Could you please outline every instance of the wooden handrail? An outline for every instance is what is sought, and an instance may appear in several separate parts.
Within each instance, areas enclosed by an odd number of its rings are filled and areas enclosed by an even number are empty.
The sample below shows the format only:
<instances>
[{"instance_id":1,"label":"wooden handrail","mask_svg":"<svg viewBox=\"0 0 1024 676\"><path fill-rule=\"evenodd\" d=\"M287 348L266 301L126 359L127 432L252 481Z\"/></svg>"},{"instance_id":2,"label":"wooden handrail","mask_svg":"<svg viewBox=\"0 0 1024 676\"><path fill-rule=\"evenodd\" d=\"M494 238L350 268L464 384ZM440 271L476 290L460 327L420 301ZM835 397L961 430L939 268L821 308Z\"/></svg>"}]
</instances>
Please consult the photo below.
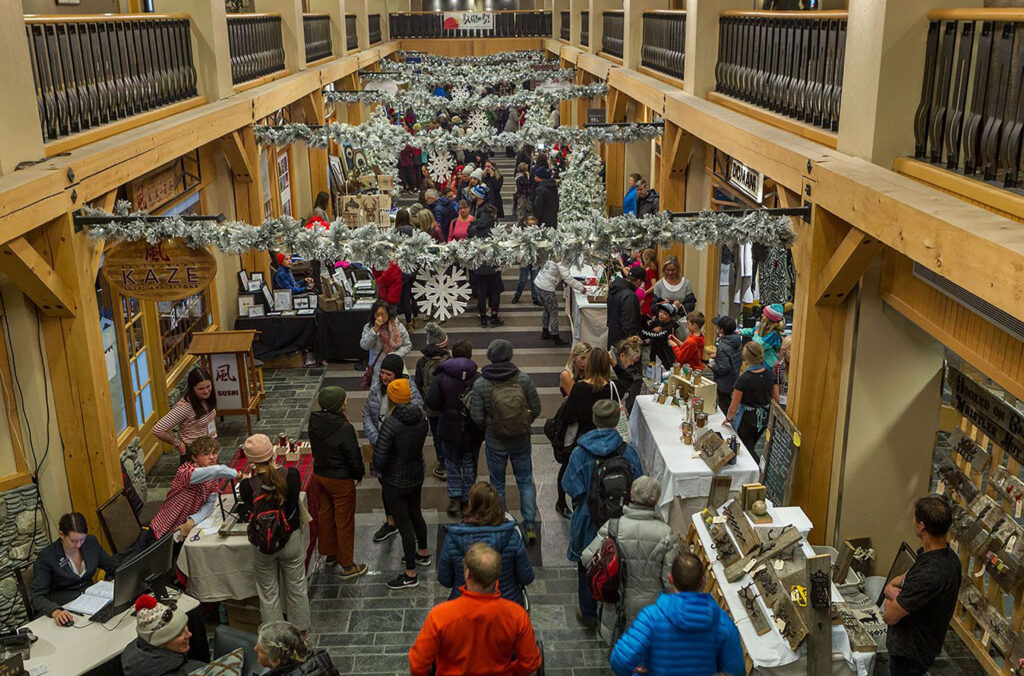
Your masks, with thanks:
<instances>
[{"instance_id":1,"label":"wooden handrail","mask_svg":"<svg viewBox=\"0 0 1024 676\"><path fill-rule=\"evenodd\" d=\"M467 13L506 14L524 13L522 14L531 14L551 12L553 10L537 9L535 10L489 10L481 12L463 12ZM410 14L423 14L438 15L448 13L461 13L458 11L408 11L404 12L387 12L387 14L409 15Z\"/></svg>"},{"instance_id":2,"label":"wooden handrail","mask_svg":"<svg viewBox=\"0 0 1024 676\"><path fill-rule=\"evenodd\" d=\"M149 13L141 14L82 14L60 15L44 15L28 14L24 15L25 24L51 24L121 21L122 22L179 19L190 19L190 15L186 13L154 14Z\"/></svg>"},{"instance_id":3,"label":"wooden handrail","mask_svg":"<svg viewBox=\"0 0 1024 676\"><path fill-rule=\"evenodd\" d=\"M970 21L977 20L1011 22L1024 21L1024 9L1012 8L968 8L964 9L930 9L927 15L929 20L947 20Z\"/></svg>"},{"instance_id":4,"label":"wooden handrail","mask_svg":"<svg viewBox=\"0 0 1024 676\"><path fill-rule=\"evenodd\" d=\"M641 14L648 14L671 15L684 15L688 12L685 10L654 9L656 10L644 10Z\"/></svg>"},{"instance_id":5,"label":"wooden handrail","mask_svg":"<svg viewBox=\"0 0 1024 676\"><path fill-rule=\"evenodd\" d=\"M280 18L280 13L240 13L236 14L227 14L227 18L229 21L235 19L239 20L244 19L271 18Z\"/></svg>"},{"instance_id":6,"label":"wooden handrail","mask_svg":"<svg viewBox=\"0 0 1024 676\"><path fill-rule=\"evenodd\" d=\"M624 14L624 10L604 10L603 12L602 10L602 15L615 14Z\"/></svg>"},{"instance_id":7,"label":"wooden handrail","mask_svg":"<svg viewBox=\"0 0 1024 676\"><path fill-rule=\"evenodd\" d=\"M848 11L844 10L820 10L798 11L753 11L729 10L721 12L721 16L759 18L803 20L812 19L817 20L848 19Z\"/></svg>"},{"instance_id":8,"label":"wooden handrail","mask_svg":"<svg viewBox=\"0 0 1024 676\"><path fill-rule=\"evenodd\" d=\"M317 17L325 17L329 18L330 15L327 13L303 13L303 18L310 17L310 18Z\"/></svg>"}]
</instances>

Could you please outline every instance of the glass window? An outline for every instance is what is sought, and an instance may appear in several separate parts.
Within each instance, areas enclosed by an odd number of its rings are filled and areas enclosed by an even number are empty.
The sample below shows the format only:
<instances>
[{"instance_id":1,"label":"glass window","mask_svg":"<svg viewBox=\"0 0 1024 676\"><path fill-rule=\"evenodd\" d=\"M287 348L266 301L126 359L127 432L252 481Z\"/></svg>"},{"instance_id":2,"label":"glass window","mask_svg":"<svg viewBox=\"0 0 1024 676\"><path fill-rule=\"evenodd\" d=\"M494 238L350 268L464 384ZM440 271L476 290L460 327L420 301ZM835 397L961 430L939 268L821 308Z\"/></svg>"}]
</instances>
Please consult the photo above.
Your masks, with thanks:
<instances>
[{"instance_id":1,"label":"glass window","mask_svg":"<svg viewBox=\"0 0 1024 676\"><path fill-rule=\"evenodd\" d=\"M211 306L207 290L177 301L157 303L160 321L160 334L163 357L164 373L169 374L180 361L185 358L194 333L208 328L212 323Z\"/></svg>"},{"instance_id":2,"label":"glass window","mask_svg":"<svg viewBox=\"0 0 1024 676\"><path fill-rule=\"evenodd\" d=\"M120 353L117 337L117 329L115 324L114 305L111 299L109 290L98 277L96 287L105 364L112 404L116 432L120 434L129 426L129 418L121 371Z\"/></svg>"},{"instance_id":3,"label":"glass window","mask_svg":"<svg viewBox=\"0 0 1024 676\"><path fill-rule=\"evenodd\" d=\"M153 412L153 405L148 354L144 338L142 305L137 299L120 296L121 314L120 319L127 339L128 351L126 355L130 377L131 396L136 417L136 424L140 429L145 425Z\"/></svg>"}]
</instances>

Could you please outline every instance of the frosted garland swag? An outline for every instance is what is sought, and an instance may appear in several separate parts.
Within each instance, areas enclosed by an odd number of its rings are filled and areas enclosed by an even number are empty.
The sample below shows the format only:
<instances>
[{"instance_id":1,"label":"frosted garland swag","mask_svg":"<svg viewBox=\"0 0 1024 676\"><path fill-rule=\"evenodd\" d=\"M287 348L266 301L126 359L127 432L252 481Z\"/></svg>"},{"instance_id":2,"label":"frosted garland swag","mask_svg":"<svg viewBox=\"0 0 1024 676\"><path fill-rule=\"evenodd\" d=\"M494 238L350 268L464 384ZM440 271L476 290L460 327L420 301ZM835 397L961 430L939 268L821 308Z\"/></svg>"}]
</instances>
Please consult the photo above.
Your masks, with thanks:
<instances>
[{"instance_id":1,"label":"frosted garland swag","mask_svg":"<svg viewBox=\"0 0 1024 676\"><path fill-rule=\"evenodd\" d=\"M606 202L605 182L600 179L601 163L600 157L594 153L592 145L574 146L568 157L568 167L561 176L562 181L559 191L559 206L558 217L559 223L585 219L587 215L596 211L601 211Z\"/></svg>"},{"instance_id":2,"label":"frosted garland swag","mask_svg":"<svg viewBox=\"0 0 1024 676\"><path fill-rule=\"evenodd\" d=\"M571 265L611 258L620 252L679 242L697 248L712 245L755 242L771 247L791 247L795 236L788 216L775 216L760 210L739 217L720 212L703 212L696 217L672 218L665 212L639 219L630 214L608 218L595 211L583 218L561 223L558 229L497 225L488 239L475 238L440 244L421 231L407 237L395 229L382 229L374 224L351 229L338 219L328 228L316 227L308 229L299 220L289 217L268 219L257 227L243 222L187 221L177 216L146 222L144 212L130 213L131 205L121 200L116 207L117 216L138 217L89 226L90 237L109 240L146 241L152 244L181 237L190 248L211 247L231 256L254 250L284 250L309 259L356 261L382 269L393 261L405 270L442 270L453 264L473 270L483 265L507 266L538 263L553 257ZM82 207L87 216L114 216L101 210Z\"/></svg>"},{"instance_id":3,"label":"frosted garland swag","mask_svg":"<svg viewBox=\"0 0 1024 676\"><path fill-rule=\"evenodd\" d=\"M407 90L392 94L387 92L370 90L325 92L325 99L330 102L350 104L359 103L377 103L401 111L411 108L422 114L427 113L433 114L446 109L462 109L468 107L483 110L512 107L516 108L549 107L561 101L577 98L591 98L605 95L608 89L606 84L591 84L587 85L572 85L553 91L526 90L507 95L471 95L463 102L457 103L444 97L435 96L432 92L417 90Z\"/></svg>"}]
</instances>

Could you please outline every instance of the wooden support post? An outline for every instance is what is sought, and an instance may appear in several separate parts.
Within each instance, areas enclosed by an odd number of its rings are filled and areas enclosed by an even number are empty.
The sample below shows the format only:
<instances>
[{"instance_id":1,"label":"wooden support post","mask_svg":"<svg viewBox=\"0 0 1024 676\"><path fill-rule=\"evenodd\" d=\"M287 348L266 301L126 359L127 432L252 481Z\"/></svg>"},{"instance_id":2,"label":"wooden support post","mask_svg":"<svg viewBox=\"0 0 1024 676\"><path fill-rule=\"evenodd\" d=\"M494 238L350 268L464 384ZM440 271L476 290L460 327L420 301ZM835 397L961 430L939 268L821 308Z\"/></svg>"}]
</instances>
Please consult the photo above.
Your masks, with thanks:
<instances>
[{"instance_id":1,"label":"wooden support post","mask_svg":"<svg viewBox=\"0 0 1024 676\"><path fill-rule=\"evenodd\" d=\"M103 360L97 358L103 351L94 275L83 263L93 257L93 249L102 246L83 233L74 233L73 216L69 213L42 227L40 255L55 269L67 271L66 284L78 310L74 317L43 317L42 326L48 370L62 443L72 506L86 517L92 531L101 541L106 540L97 517L97 508L123 487L107 372Z\"/></svg>"},{"instance_id":2,"label":"wooden support post","mask_svg":"<svg viewBox=\"0 0 1024 676\"><path fill-rule=\"evenodd\" d=\"M806 621L808 632L807 674L814 676L831 673L832 651L831 600L830 554L807 557L806 563L808 596L809 600ZM815 599L815 580L817 576L822 576L824 588L827 594L824 604L820 603L821 599Z\"/></svg>"},{"instance_id":3,"label":"wooden support post","mask_svg":"<svg viewBox=\"0 0 1024 676\"><path fill-rule=\"evenodd\" d=\"M884 244L851 226L846 235L822 271L817 281L815 300L820 304L839 304L846 300L851 289L855 287L869 265L883 249Z\"/></svg>"},{"instance_id":4,"label":"wooden support post","mask_svg":"<svg viewBox=\"0 0 1024 676\"><path fill-rule=\"evenodd\" d=\"M221 147L224 151L232 172L232 182L234 191L236 219L256 225L264 221L262 183L259 173L260 161L260 150L255 138L253 125L248 125L221 139ZM269 253L262 251L253 251L241 254L240 258L243 267L249 272L262 271L266 279L270 279Z\"/></svg>"},{"instance_id":5,"label":"wooden support post","mask_svg":"<svg viewBox=\"0 0 1024 676\"><path fill-rule=\"evenodd\" d=\"M829 305L802 302L795 304L792 360L787 411L802 435L791 502L801 507L815 526L809 538L814 544L823 544L833 528L828 522L828 507L833 464L833 455L841 396L840 385L846 340L847 314L845 304ZM796 299L810 299L825 267L846 236L850 225L815 205L810 224L794 218L794 226L797 237L794 254L797 277ZM780 191L783 206L798 206L788 203L786 191Z\"/></svg>"},{"instance_id":6,"label":"wooden support post","mask_svg":"<svg viewBox=\"0 0 1024 676\"><path fill-rule=\"evenodd\" d=\"M362 123L362 105L357 102L347 106L347 112L348 124L353 125L357 125ZM350 90L357 90L361 88L361 79L358 72L353 72L343 78L343 88Z\"/></svg>"},{"instance_id":7,"label":"wooden support post","mask_svg":"<svg viewBox=\"0 0 1024 676\"><path fill-rule=\"evenodd\" d=\"M666 122L664 134L662 138L662 150L660 176L660 184L653 187L660 193L660 209L679 212L687 210L686 198L687 192L687 172L691 153L694 146L695 137L677 125ZM682 267L686 257L686 250L682 242L676 242L669 246L659 248L659 266L668 255L676 255ZM681 266L680 273L684 274Z\"/></svg>"},{"instance_id":8,"label":"wooden support post","mask_svg":"<svg viewBox=\"0 0 1024 676\"><path fill-rule=\"evenodd\" d=\"M571 122L578 127L583 127L587 120L587 108L589 99L583 98L576 98L574 106L575 119ZM579 85L586 85L591 78L591 76L581 69L577 69L576 74L576 83ZM565 124L565 120L561 120L561 124Z\"/></svg>"},{"instance_id":9,"label":"wooden support post","mask_svg":"<svg viewBox=\"0 0 1024 676\"><path fill-rule=\"evenodd\" d=\"M622 213L625 160L625 145L620 143L611 143L606 145L605 152L605 165L606 199L608 213L614 215ZM614 89L609 89L606 98L606 122L625 122L627 98L620 92Z\"/></svg>"},{"instance_id":10,"label":"wooden support post","mask_svg":"<svg viewBox=\"0 0 1024 676\"><path fill-rule=\"evenodd\" d=\"M47 316L71 317L75 315L76 305L68 287L58 274L25 238L18 237L0 246L0 268L18 287Z\"/></svg>"},{"instance_id":11,"label":"wooden support post","mask_svg":"<svg viewBox=\"0 0 1024 676\"><path fill-rule=\"evenodd\" d=\"M326 148L320 148L308 147L308 156L310 179L310 196L315 200L318 193L326 191L329 195L328 170L328 153ZM324 101L322 93L319 89L300 99L301 106L308 125L322 125L325 121ZM333 210L333 206L329 201L328 210L329 216Z\"/></svg>"}]
</instances>

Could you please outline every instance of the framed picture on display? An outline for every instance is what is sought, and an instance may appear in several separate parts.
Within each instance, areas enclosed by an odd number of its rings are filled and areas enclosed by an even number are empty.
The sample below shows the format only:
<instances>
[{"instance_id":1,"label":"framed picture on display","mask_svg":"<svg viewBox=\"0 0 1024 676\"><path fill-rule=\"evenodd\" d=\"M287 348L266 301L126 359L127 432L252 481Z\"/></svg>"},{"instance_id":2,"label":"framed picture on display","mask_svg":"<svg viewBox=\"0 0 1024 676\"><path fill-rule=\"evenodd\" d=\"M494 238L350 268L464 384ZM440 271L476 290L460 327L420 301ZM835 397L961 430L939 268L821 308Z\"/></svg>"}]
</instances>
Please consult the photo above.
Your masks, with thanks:
<instances>
[{"instance_id":1,"label":"framed picture on display","mask_svg":"<svg viewBox=\"0 0 1024 676\"><path fill-rule=\"evenodd\" d=\"M266 312L264 306L260 304L254 305L248 308L248 317L252 318L255 317L264 317Z\"/></svg>"},{"instance_id":2,"label":"framed picture on display","mask_svg":"<svg viewBox=\"0 0 1024 676\"><path fill-rule=\"evenodd\" d=\"M238 297L238 315L244 317L249 316L249 308L253 307L256 303L256 297L252 294L240 294Z\"/></svg>"},{"instance_id":3,"label":"framed picture on display","mask_svg":"<svg viewBox=\"0 0 1024 676\"><path fill-rule=\"evenodd\" d=\"M273 309L277 311L287 311L293 309L292 300L292 292L289 290L275 290L273 293Z\"/></svg>"},{"instance_id":4,"label":"framed picture on display","mask_svg":"<svg viewBox=\"0 0 1024 676\"><path fill-rule=\"evenodd\" d=\"M249 290L249 278L246 270L243 269L238 271L238 277L240 284L240 290L244 292Z\"/></svg>"},{"instance_id":5,"label":"framed picture on display","mask_svg":"<svg viewBox=\"0 0 1024 676\"><path fill-rule=\"evenodd\" d=\"M251 293L261 293L263 286L262 280L250 279L248 283L247 291Z\"/></svg>"},{"instance_id":6,"label":"framed picture on display","mask_svg":"<svg viewBox=\"0 0 1024 676\"><path fill-rule=\"evenodd\" d=\"M295 296L293 300L293 306L295 310L300 310L309 309L309 296L305 295Z\"/></svg>"},{"instance_id":7,"label":"framed picture on display","mask_svg":"<svg viewBox=\"0 0 1024 676\"><path fill-rule=\"evenodd\" d=\"M262 284L265 283L264 273L261 271L254 271L249 275L249 279L254 281L258 281Z\"/></svg>"},{"instance_id":8,"label":"framed picture on display","mask_svg":"<svg viewBox=\"0 0 1024 676\"><path fill-rule=\"evenodd\" d=\"M262 288L263 297L266 302L266 305L269 310L275 309L274 300L271 290L265 284Z\"/></svg>"},{"instance_id":9,"label":"framed picture on display","mask_svg":"<svg viewBox=\"0 0 1024 676\"><path fill-rule=\"evenodd\" d=\"M308 297L308 307L311 309L316 309L318 306L318 296L315 294L310 294Z\"/></svg>"}]
</instances>

